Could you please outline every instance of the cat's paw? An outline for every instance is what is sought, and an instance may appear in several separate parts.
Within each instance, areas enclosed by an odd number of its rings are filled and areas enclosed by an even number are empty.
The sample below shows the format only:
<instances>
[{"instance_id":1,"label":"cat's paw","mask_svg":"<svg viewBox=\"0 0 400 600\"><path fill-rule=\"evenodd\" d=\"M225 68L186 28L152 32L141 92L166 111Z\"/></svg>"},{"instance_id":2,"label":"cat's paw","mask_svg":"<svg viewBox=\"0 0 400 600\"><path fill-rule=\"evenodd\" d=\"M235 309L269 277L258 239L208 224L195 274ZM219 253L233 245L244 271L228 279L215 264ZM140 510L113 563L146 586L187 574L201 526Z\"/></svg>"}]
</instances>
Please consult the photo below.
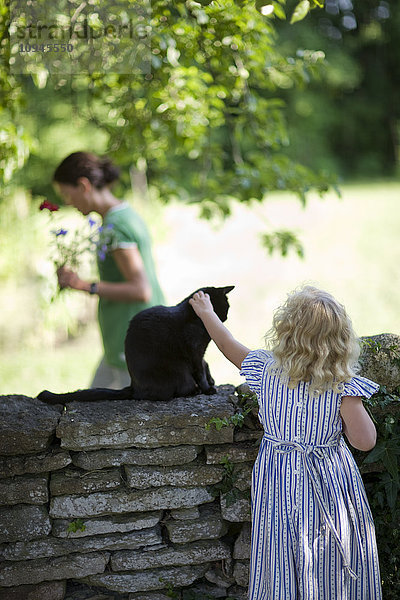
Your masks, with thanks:
<instances>
[{"instance_id":1,"label":"cat's paw","mask_svg":"<svg viewBox=\"0 0 400 600\"><path fill-rule=\"evenodd\" d=\"M215 387L214 386L210 386L210 387L206 389L204 393L207 395L212 395L217 393L217 391Z\"/></svg>"},{"instance_id":2,"label":"cat's paw","mask_svg":"<svg viewBox=\"0 0 400 600\"><path fill-rule=\"evenodd\" d=\"M207 377L207 383L211 386L209 387L214 387L215 381L211 375L212 374L208 374Z\"/></svg>"}]
</instances>

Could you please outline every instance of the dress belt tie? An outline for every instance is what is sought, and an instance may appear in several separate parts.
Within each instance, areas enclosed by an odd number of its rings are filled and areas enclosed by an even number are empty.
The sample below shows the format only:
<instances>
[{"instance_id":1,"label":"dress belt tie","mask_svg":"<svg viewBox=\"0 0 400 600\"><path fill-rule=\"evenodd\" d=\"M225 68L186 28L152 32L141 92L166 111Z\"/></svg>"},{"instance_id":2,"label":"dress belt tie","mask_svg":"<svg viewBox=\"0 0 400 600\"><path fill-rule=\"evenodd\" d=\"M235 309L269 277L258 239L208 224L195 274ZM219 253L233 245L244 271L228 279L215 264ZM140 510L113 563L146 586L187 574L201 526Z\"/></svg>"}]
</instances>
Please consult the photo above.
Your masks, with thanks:
<instances>
[{"instance_id":1,"label":"dress belt tie","mask_svg":"<svg viewBox=\"0 0 400 600\"><path fill-rule=\"evenodd\" d=\"M329 456L327 450L333 448L339 447L339 441L336 437L331 443L323 445L311 445L303 444L293 441L289 441L277 438L265 432L263 438L271 443L274 452L285 454L297 450L302 454L304 466L310 478L320 510L327 526L330 530L334 538L343 561L343 565L348 575L354 579L358 578L356 574L352 569L347 559L344 547L328 509L325 504L319 480L314 468L309 459L312 454L319 459L322 460Z\"/></svg>"}]
</instances>

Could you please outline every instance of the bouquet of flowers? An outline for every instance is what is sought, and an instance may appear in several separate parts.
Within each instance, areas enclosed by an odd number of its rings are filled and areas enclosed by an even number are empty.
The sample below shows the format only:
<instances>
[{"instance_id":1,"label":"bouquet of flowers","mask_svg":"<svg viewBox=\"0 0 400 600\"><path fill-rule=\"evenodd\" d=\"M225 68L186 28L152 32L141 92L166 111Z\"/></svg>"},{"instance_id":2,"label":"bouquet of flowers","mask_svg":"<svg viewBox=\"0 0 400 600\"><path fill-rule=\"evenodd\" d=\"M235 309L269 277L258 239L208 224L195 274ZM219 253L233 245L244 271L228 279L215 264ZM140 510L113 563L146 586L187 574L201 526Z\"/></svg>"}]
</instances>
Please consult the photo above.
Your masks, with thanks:
<instances>
[{"instance_id":1,"label":"bouquet of flowers","mask_svg":"<svg viewBox=\"0 0 400 600\"><path fill-rule=\"evenodd\" d=\"M84 255L88 253L95 255L101 260L105 259L107 252L112 244L113 237L112 233L112 225L108 225L104 227L97 221L89 216L79 228L72 230L61 227L51 230L52 238L52 257L56 270L64 266L76 271L80 266ZM59 206L46 200L41 203L39 210L48 210L52 219L53 214L59 210Z\"/></svg>"}]
</instances>

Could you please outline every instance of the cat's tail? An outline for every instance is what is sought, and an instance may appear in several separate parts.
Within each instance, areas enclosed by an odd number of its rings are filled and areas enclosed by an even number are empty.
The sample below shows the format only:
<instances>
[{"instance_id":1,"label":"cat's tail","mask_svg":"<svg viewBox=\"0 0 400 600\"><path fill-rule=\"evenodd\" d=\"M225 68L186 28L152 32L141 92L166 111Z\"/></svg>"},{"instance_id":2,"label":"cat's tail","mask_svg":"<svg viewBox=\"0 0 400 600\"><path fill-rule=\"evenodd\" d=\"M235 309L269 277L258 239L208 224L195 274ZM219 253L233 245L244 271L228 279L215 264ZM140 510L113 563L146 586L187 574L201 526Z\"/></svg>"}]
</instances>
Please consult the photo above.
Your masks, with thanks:
<instances>
[{"instance_id":1,"label":"cat's tail","mask_svg":"<svg viewBox=\"0 0 400 600\"><path fill-rule=\"evenodd\" d=\"M133 390L131 386L129 386L119 390L103 388L97 388L78 390L73 392L56 394L49 391L45 390L38 394L37 398L43 402L50 405L61 404L72 401L88 402L106 400L123 400L132 399L133 395Z\"/></svg>"}]
</instances>

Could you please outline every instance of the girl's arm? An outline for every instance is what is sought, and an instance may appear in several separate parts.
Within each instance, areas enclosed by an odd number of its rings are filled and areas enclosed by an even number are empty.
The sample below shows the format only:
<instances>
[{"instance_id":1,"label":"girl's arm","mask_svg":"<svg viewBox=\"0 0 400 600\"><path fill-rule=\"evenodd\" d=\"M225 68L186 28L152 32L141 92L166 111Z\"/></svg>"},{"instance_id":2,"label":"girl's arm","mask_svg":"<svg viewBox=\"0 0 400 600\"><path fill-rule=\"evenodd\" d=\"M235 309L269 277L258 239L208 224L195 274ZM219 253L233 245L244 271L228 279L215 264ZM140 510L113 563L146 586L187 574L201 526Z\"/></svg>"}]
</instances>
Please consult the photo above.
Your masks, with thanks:
<instances>
[{"instance_id":1,"label":"girl's arm","mask_svg":"<svg viewBox=\"0 0 400 600\"><path fill-rule=\"evenodd\" d=\"M376 429L374 424L363 405L361 397L349 396L343 396L340 411L343 424L343 431L351 445L358 450L367 451L371 450L376 445Z\"/></svg>"},{"instance_id":2,"label":"girl's arm","mask_svg":"<svg viewBox=\"0 0 400 600\"><path fill-rule=\"evenodd\" d=\"M244 359L250 351L249 349L236 340L224 325L214 311L209 295L199 290L189 301L197 315L202 321L210 336L224 356L238 368L240 369Z\"/></svg>"}]
</instances>

